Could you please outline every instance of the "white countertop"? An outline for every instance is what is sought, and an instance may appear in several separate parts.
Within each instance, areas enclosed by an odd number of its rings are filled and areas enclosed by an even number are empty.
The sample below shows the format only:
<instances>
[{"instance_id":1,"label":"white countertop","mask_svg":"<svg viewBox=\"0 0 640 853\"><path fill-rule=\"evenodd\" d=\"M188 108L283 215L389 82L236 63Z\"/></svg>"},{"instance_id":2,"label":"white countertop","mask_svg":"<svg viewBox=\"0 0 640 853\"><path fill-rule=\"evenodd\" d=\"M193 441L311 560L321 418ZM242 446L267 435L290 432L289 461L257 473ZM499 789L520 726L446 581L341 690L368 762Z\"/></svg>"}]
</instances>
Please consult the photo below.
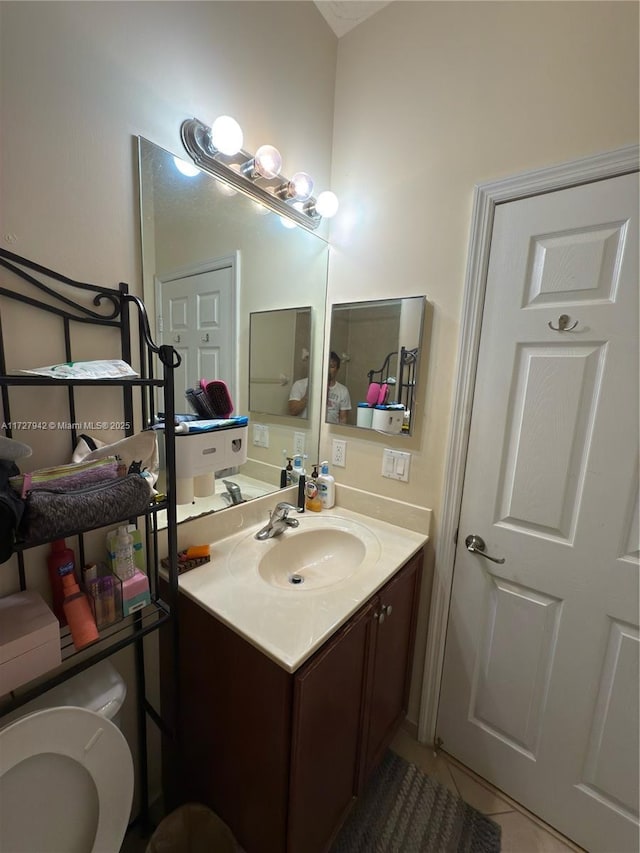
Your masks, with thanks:
<instances>
[{"instance_id":1,"label":"white countertop","mask_svg":"<svg viewBox=\"0 0 640 853\"><path fill-rule=\"evenodd\" d=\"M378 541L377 559L363 564L349 577L331 586L317 589L295 586L285 589L272 587L259 576L257 564L250 559L238 561L237 554L255 553L274 545L274 540L247 542L262 525L255 525L211 544L211 561L178 577L181 591L289 672L294 672L309 657L428 540L425 535L339 507L316 514L308 511L297 516L300 530L329 520L342 518L368 528Z\"/></svg>"}]
</instances>

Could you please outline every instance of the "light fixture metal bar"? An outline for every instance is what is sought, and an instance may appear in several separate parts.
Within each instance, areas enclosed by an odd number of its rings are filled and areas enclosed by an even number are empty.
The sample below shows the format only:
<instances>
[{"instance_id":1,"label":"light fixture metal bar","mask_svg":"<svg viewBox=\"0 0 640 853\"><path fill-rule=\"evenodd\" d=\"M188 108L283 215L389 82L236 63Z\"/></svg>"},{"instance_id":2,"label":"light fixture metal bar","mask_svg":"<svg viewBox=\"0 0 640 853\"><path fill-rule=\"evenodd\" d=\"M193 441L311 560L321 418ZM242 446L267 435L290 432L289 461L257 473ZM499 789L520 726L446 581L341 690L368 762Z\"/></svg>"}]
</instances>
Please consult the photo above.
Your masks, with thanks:
<instances>
[{"instance_id":1,"label":"light fixture metal bar","mask_svg":"<svg viewBox=\"0 0 640 853\"><path fill-rule=\"evenodd\" d=\"M276 188L288 179L280 174L272 184L261 185L254 181L245 177L241 172L234 169L253 157L250 153L242 150L233 156L227 156L217 152L212 154L209 135L209 128L197 119L186 119L181 126L181 139L186 150L196 165L201 169L223 180L238 190L256 199L273 211L290 219L308 230L317 230L322 218L319 214L298 210L274 194ZM304 202L305 207L316 200L312 198Z\"/></svg>"}]
</instances>

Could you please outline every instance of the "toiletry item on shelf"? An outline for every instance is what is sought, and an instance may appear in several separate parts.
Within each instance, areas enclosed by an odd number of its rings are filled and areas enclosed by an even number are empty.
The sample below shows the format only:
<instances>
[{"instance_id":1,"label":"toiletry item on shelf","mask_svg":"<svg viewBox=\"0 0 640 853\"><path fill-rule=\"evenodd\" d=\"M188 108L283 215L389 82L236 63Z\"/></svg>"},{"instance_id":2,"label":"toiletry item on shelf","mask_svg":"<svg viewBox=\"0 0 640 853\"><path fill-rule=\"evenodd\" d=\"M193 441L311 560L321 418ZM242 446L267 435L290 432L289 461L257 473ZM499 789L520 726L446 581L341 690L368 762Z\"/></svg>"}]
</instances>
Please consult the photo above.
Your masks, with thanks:
<instances>
[{"instance_id":1,"label":"toiletry item on shelf","mask_svg":"<svg viewBox=\"0 0 640 853\"><path fill-rule=\"evenodd\" d=\"M87 596L99 631L112 624L122 616L121 591L121 580L111 573L106 573L89 582L87 590Z\"/></svg>"},{"instance_id":2,"label":"toiletry item on shelf","mask_svg":"<svg viewBox=\"0 0 640 853\"><path fill-rule=\"evenodd\" d=\"M122 582L122 606L123 616L127 616L143 608L150 603L150 597L148 577L140 571L136 570L133 576Z\"/></svg>"},{"instance_id":3,"label":"toiletry item on shelf","mask_svg":"<svg viewBox=\"0 0 640 853\"><path fill-rule=\"evenodd\" d=\"M98 568L96 563L88 563L81 569L82 583L83 591L88 592L88 588L91 582L97 580L98 576Z\"/></svg>"},{"instance_id":4,"label":"toiletry item on shelf","mask_svg":"<svg viewBox=\"0 0 640 853\"><path fill-rule=\"evenodd\" d=\"M144 572L146 572L146 564L141 531L137 529L133 523L125 526L128 534L132 537L134 569ZM120 528L116 528L108 532L106 536L106 547L108 559L108 567L111 572L117 575L116 568L116 543Z\"/></svg>"},{"instance_id":5,"label":"toiletry item on shelf","mask_svg":"<svg viewBox=\"0 0 640 853\"><path fill-rule=\"evenodd\" d=\"M319 496L323 508L328 509L333 507L335 503L335 480L333 476L329 474L329 468L328 461L321 462L321 471L317 480Z\"/></svg>"},{"instance_id":6,"label":"toiletry item on shelf","mask_svg":"<svg viewBox=\"0 0 640 853\"><path fill-rule=\"evenodd\" d=\"M75 578L75 556L73 550L67 547L64 538L52 542L51 551L47 558L47 564L52 593L52 609L59 623L63 628L67 623L63 607L64 594L63 587L63 575L70 574Z\"/></svg>"},{"instance_id":7,"label":"toiletry item on shelf","mask_svg":"<svg viewBox=\"0 0 640 853\"><path fill-rule=\"evenodd\" d=\"M79 650L98 639L99 634L87 596L81 592L73 574L69 573L63 576L63 585L65 596L63 603L64 612L75 648Z\"/></svg>"},{"instance_id":8,"label":"toiletry item on shelf","mask_svg":"<svg viewBox=\"0 0 640 853\"><path fill-rule=\"evenodd\" d=\"M282 451L283 457L286 461L286 464L283 468L281 472L280 487L283 488L292 485L292 475L293 471L292 462L293 457L288 457L286 449Z\"/></svg>"},{"instance_id":9,"label":"toiletry item on shelf","mask_svg":"<svg viewBox=\"0 0 640 853\"><path fill-rule=\"evenodd\" d=\"M133 537L128 533L126 525L118 528L114 545L115 545L114 573L123 581L133 577L135 570L133 542Z\"/></svg>"},{"instance_id":10,"label":"toiletry item on shelf","mask_svg":"<svg viewBox=\"0 0 640 853\"><path fill-rule=\"evenodd\" d=\"M312 477L306 481L305 488L305 508L311 511L318 512L322 510L322 504L320 500L318 489L317 480Z\"/></svg>"},{"instance_id":11,"label":"toiletry item on shelf","mask_svg":"<svg viewBox=\"0 0 640 853\"><path fill-rule=\"evenodd\" d=\"M298 512L304 512L305 508L305 502L306 498L305 494L306 480L306 476L303 472L302 474L300 474L298 479L297 506Z\"/></svg>"}]
</instances>

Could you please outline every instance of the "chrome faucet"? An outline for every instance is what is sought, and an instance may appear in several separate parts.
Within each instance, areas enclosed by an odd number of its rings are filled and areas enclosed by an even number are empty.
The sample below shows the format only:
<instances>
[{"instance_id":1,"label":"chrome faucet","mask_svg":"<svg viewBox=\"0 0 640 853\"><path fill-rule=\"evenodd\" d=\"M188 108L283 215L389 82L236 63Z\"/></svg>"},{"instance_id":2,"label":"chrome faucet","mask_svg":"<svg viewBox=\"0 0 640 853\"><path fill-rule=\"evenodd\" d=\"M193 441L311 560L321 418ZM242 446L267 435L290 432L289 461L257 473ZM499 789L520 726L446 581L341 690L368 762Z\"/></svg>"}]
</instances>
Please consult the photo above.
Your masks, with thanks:
<instances>
[{"instance_id":1,"label":"chrome faucet","mask_svg":"<svg viewBox=\"0 0 640 853\"><path fill-rule=\"evenodd\" d=\"M255 538L261 541L272 538L281 534L289 527L296 528L299 524L299 520L295 518L289 518L287 514L291 511L298 512L297 507L287 502L279 502L272 511L269 521L262 529L255 534Z\"/></svg>"}]
</instances>

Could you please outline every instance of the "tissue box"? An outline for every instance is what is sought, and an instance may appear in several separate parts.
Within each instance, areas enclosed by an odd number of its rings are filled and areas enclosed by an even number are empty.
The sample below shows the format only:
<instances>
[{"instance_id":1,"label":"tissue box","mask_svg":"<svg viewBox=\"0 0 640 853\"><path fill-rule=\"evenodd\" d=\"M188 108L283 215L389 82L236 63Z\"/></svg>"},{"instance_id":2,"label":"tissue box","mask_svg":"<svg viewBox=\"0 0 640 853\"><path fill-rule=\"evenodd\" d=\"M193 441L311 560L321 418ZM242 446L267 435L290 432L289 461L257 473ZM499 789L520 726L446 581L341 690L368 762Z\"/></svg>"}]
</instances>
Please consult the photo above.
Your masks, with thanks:
<instances>
[{"instance_id":1,"label":"tissue box","mask_svg":"<svg viewBox=\"0 0 640 853\"><path fill-rule=\"evenodd\" d=\"M127 616L141 609L150 603L150 595L148 577L137 569L134 576L122 582L122 608L123 616Z\"/></svg>"},{"instance_id":2,"label":"tissue box","mask_svg":"<svg viewBox=\"0 0 640 853\"><path fill-rule=\"evenodd\" d=\"M61 664L60 634L58 620L39 594L33 591L26 591L0 598L0 696L26 683Z\"/></svg>"},{"instance_id":3,"label":"tissue box","mask_svg":"<svg viewBox=\"0 0 640 853\"><path fill-rule=\"evenodd\" d=\"M241 465L247 461L247 441L248 427L244 425L239 427L218 429L205 432L177 433L175 439L176 477L180 479L196 477L200 475Z\"/></svg>"}]
</instances>

